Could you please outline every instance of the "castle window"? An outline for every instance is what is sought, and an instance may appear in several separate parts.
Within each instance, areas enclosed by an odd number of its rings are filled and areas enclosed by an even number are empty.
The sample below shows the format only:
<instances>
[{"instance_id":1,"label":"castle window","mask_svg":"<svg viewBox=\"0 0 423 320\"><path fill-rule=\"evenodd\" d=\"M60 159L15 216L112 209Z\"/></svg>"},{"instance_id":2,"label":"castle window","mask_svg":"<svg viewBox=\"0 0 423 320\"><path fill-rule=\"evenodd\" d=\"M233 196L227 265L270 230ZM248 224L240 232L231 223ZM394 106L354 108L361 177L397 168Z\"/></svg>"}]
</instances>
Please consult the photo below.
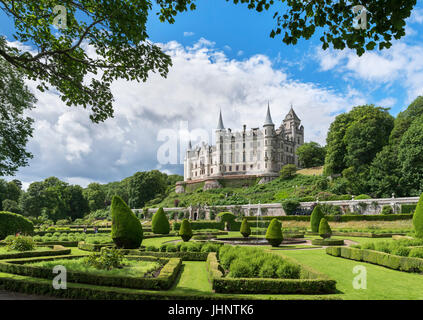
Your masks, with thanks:
<instances>
[{"instance_id":1,"label":"castle window","mask_svg":"<svg viewBox=\"0 0 423 320\"><path fill-rule=\"evenodd\" d=\"M213 174L213 168L211 168L211 174Z\"/></svg>"},{"instance_id":2,"label":"castle window","mask_svg":"<svg viewBox=\"0 0 423 320\"><path fill-rule=\"evenodd\" d=\"M239 171L239 166L237 164L236 169L236 171Z\"/></svg>"},{"instance_id":3,"label":"castle window","mask_svg":"<svg viewBox=\"0 0 423 320\"><path fill-rule=\"evenodd\" d=\"M246 165L243 165L243 171L246 171Z\"/></svg>"},{"instance_id":4,"label":"castle window","mask_svg":"<svg viewBox=\"0 0 423 320\"><path fill-rule=\"evenodd\" d=\"M229 166L229 171L232 171L232 166Z\"/></svg>"}]
</instances>

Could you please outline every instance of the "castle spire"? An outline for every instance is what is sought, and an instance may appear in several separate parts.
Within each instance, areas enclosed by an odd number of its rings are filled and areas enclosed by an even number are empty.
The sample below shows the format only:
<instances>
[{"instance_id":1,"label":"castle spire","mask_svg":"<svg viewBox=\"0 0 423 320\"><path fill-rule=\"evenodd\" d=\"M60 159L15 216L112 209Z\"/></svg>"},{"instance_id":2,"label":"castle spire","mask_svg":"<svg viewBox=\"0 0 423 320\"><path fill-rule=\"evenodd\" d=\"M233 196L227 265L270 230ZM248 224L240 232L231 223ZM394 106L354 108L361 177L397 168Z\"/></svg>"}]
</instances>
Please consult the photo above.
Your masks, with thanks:
<instances>
[{"instance_id":1,"label":"castle spire","mask_svg":"<svg viewBox=\"0 0 423 320\"><path fill-rule=\"evenodd\" d=\"M270 105L268 101L268 105L266 119L264 125L264 126L269 125L274 125L274 124L271 117L270 110Z\"/></svg>"},{"instance_id":2,"label":"castle spire","mask_svg":"<svg viewBox=\"0 0 423 320\"><path fill-rule=\"evenodd\" d=\"M188 145L188 150L191 150L192 149L192 145L191 140L190 138Z\"/></svg>"},{"instance_id":3,"label":"castle spire","mask_svg":"<svg viewBox=\"0 0 423 320\"><path fill-rule=\"evenodd\" d=\"M218 123L217 130L223 130L225 129L223 123L221 109L219 113L219 118Z\"/></svg>"}]
</instances>

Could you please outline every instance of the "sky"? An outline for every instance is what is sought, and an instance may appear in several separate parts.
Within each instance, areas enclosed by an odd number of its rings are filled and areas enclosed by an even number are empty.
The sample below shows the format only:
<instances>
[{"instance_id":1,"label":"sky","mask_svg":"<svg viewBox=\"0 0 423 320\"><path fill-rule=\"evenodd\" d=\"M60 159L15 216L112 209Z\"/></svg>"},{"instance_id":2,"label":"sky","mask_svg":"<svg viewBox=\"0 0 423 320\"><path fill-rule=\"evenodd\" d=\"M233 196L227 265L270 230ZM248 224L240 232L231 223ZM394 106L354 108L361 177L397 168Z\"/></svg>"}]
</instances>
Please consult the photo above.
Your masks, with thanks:
<instances>
[{"instance_id":1,"label":"sky","mask_svg":"<svg viewBox=\"0 0 423 320\"><path fill-rule=\"evenodd\" d=\"M195 11L177 15L175 24L161 23L154 13L150 15L147 28L151 41L159 45L172 57L173 65L166 79L154 74L144 83L121 80L113 82L112 89L115 99L115 117L99 124L90 123L87 112L80 107L66 107L55 91L41 93L35 89L37 83L26 81L38 100L37 107L28 114L35 119L33 136L28 143L27 149L35 155L28 166L20 169L14 177L6 177L7 180L20 179L25 188L32 182L55 176L69 183L84 186L91 182L105 183L120 180L139 171L158 169L167 173L183 174L183 156L190 136L194 145L205 139L212 144L214 129L217 125L219 110L222 111L224 125L234 130L241 130L244 123L248 128L263 126L268 102L274 123L279 126L292 104L305 129L305 140L325 144L328 127L336 116L358 105L369 104L390 108L390 113L395 116L419 95L423 94L423 5L419 4L407 22L406 37L396 41L389 50L367 52L360 58L351 50L322 50L318 34L307 40L300 40L296 46L285 45L280 38L270 39L269 34L274 24L272 11L259 13L247 9L245 5L234 5L223 0L200 0ZM13 43L11 22L0 14L0 33Z\"/></svg>"}]
</instances>

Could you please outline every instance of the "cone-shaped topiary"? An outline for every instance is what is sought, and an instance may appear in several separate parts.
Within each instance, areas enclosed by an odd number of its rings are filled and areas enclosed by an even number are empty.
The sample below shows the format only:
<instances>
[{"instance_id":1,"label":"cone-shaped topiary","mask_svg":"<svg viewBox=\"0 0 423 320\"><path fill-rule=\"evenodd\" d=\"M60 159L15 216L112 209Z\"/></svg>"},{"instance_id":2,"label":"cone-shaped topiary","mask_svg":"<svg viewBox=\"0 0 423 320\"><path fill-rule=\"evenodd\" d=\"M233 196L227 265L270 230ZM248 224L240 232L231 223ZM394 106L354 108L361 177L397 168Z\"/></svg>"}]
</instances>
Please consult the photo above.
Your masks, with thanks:
<instances>
[{"instance_id":1,"label":"cone-shaped topiary","mask_svg":"<svg viewBox=\"0 0 423 320\"><path fill-rule=\"evenodd\" d=\"M169 234L170 230L170 225L165 213L164 212L163 208L160 207L156 213L154 215L152 219L152 232L156 234Z\"/></svg>"},{"instance_id":2,"label":"cone-shaped topiary","mask_svg":"<svg viewBox=\"0 0 423 320\"><path fill-rule=\"evenodd\" d=\"M325 217L320 220L319 229L319 234L323 239L330 238L332 234L332 231L328 222Z\"/></svg>"},{"instance_id":3,"label":"cone-shaped topiary","mask_svg":"<svg viewBox=\"0 0 423 320\"><path fill-rule=\"evenodd\" d=\"M240 232L246 239L251 233L251 229L247 219L245 218L244 218L241 224L240 231Z\"/></svg>"},{"instance_id":4,"label":"cone-shaped topiary","mask_svg":"<svg viewBox=\"0 0 423 320\"><path fill-rule=\"evenodd\" d=\"M317 205L313 210L310 220L311 224L311 231L318 234L319 230L320 221L323 217L324 219L324 214L322 210L320 205Z\"/></svg>"},{"instance_id":5,"label":"cone-shaped topiary","mask_svg":"<svg viewBox=\"0 0 423 320\"><path fill-rule=\"evenodd\" d=\"M276 218L272 219L268 227L265 237L268 242L274 247L278 246L282 243L283 239L282 230L282 225Z\"/></svg>"},{"instance_id":6,"label":"cone-shaped topiary","mask_svg":"<svg viewBox=\"0 0 423 320\"><path fill-rule=\"evenodd\" d=\"M114 196L112 200L111 206L112 224L112 231L111 233L112 239L118 248L131 249L135 249L140 247L143 237L143 230L140 221L122 199L118 196Z\"/></svg>"},{"instance_id":7,"label":"cone-shaped topiary","mask_svg":"<svg viewBox=\"0 0 423 320\"><path fill-rule=\"evenodd\" d=\"M421 238L423 238L423 192L419 200L413 216L413 223L416 235L416 237Z\"/></svg>"},{"instance_id":8,"label":"cone-shaped topiary","mask_svg":"<svg viewBox=\"0 0 423 320\"><path fill-rule=\"evenodd\" d=\"M186 219L184 219L181 224L179 231L179 235L180 235L184 242L186 242L190 240L193 234L190 222Z\"/></svg>"}]
</instances>

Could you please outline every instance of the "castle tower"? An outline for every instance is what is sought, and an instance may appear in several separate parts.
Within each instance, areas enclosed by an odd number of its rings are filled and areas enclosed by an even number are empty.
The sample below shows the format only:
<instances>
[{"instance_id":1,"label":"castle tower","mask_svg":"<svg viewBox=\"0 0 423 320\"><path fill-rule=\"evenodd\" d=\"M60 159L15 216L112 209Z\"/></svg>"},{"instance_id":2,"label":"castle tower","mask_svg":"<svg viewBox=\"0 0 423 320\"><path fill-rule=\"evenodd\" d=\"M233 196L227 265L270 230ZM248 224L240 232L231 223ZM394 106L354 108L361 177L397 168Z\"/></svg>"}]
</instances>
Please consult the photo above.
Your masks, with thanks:
<instances>
[{"instance_id":1,"label":"castle tower","mask_svg":"<svg viewBox=\"0 0 423 320\"><path fill-rule=\"evenodd\" d=\"M283 122L284 127L286 135L289 140L293 142L294 148L293 152L295 159L295 164L299 167L298 157L296 154L296 150L300 145L304 144L304 128L301 124L301 121L295 112L292 105Z\"/></svg>"},{"instance_id":2,"label":"castle tower","mask_svg":"<svg viewBox=\"0 0 423 320\"><path fill-rule=\"evenodd\" d=\"M265 122L263 126L264 130L264 159L263 157L264 163L264 169L266 173L269 173L273 171L272 158L273 160L273 139L275 132L274 128L275 126L272 120L270 110L270 106L268 102L268 105L266 117Z\"/></svg>"},{"instance_id":3,"label":"castle tower","mask_svg":"<svg viewBox=\"0 0 423 320\"><path fill-rule=\"evenodd\" d=\"M224 128L221 110L220 109L217 128L215 132L216 142L216 174L214 175L220 175L222 174L223 166L223 139L226 132L225 128Z\"/></svg>"},{"instance_id":4,"label":"castle tower","mask_svg":"<svg viewBox=\"0 0 423 320\"><path fill-rule=\"evenodd\" d=\"M192 144L190 139L188 145L186 152L185 158L184 161L184 180L191 180L191 168L190 157L190 153L192 150Z\"/></svg>"}]
</instances>

